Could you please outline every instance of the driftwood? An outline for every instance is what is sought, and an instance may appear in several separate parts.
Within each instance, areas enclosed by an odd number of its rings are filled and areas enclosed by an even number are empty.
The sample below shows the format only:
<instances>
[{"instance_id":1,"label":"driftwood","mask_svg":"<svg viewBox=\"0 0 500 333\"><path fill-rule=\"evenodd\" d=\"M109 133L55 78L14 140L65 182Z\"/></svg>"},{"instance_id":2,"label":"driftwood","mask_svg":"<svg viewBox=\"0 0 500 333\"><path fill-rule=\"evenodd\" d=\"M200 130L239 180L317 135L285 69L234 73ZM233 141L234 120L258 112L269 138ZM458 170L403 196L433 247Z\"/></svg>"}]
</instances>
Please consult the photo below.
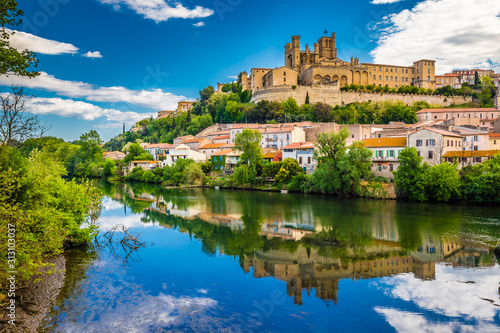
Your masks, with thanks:
<instances>
[{"instance_id":1,"label":"driftwood","mask_svg":"<svg viewBox=\"0 0 500 333\"><path fill-rule=\"evenodd\" d=\"M123 265L129 264L130 261L137 262L141 260L137 250L146 247L146 243L140 240L140 234L130 232L130 228L126 228L123 224L118 224L100 236L108 241L100 244L97 236L94 243L97 248L101 250L104 247L108 248L113 255L117 257L123 257L124 259Z\"/></svg>"}]
</instances>

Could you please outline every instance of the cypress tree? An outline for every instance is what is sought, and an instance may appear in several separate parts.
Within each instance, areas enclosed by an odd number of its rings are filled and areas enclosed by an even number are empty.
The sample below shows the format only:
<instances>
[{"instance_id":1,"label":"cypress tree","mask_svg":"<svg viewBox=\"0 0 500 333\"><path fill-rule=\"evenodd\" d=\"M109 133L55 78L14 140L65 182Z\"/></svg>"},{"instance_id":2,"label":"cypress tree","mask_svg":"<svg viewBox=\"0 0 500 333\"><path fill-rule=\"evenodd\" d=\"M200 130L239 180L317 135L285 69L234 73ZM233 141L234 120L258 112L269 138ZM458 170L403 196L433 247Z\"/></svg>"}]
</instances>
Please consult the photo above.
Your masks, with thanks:
<instances>
[{"instance_id":1,"label":"cypress tree","mask_svg":"<svg viewBox=\"0 0 500 333\"><path fill-rule=\"evenodd\" d=\"M307 104L310 104L310 101L308 92L306 93L305 104L309 105Z\"/></svg>"},{"instance_id":2,"label":"cypress tree","mask_svg":"<svg viewBox=\"0 0 500 333\"><path fill-rule=\"evenodd\" d=\"M482 84L481 83L478 72L476 70L475 75L474 85L477 87L478 87Z\"/></svg>"}]
</instances>

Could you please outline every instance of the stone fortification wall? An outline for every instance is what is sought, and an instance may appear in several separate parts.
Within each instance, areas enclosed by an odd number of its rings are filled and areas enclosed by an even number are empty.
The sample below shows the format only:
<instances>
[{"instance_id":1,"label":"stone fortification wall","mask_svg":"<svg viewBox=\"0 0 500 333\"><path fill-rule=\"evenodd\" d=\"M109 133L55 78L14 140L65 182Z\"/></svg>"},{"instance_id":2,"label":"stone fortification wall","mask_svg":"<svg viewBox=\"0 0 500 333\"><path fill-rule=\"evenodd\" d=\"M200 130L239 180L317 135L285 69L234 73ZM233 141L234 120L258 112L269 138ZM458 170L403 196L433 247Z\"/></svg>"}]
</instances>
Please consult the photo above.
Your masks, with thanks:
<instances>
[{"instance_id":1,"label":"stone fortification wall","mask_svg":"<svg viewBox=\"0 0 500 333\"><path fill-rule=\"evenodd\" d=\"M415 102L424 101L432 105L449 106L453 104L460 104L472 102L472 97L458 96L449 97L438 95L426 95L410 94L388 93L357 92L356 92L341 92L341 100L344 105L355 102L365 102L372 101L376 102L395 101L400 101L411 106Z\"/></svg>"},{"instance_id":2,"label":"stone fortification wall","mask_svg":"<svg viewBox=\"0 0 500 333\"><path fill-rule=\"evenodd\" d=\"M394 101L400 101L409 105L419 101L424 101L433 105L449 106L453 104L460 104L472 102L472 97L456 96L450 97L434 95L403 94L395 93L352 92L341 92L337 86L298 86L294 89L290 86L272 86L266 88L258 89L253 93L252 102L257 103L262 100L275 101L281 102L291 97L295 99L299 105L304 104L307 92L309 93L310 103L322 102L332 105L344 105L355 102L364 102L373 101L377 102Z\"/></svg>"},{"instance_id":3,"label":"stone fortification wall","mask_svg":"<svg viewBox=\"0 0 500 333\"><path fill-rule=\"evenodd\" d=\"M290 97L295 99L300 106L305 103L307 92L309 95L310 103L315 104L313 103L321 102L333 105L337 105L341 103L340 92L339 88L336 86L320 86L316 87L306 86L273 86L265 88L259 89L253 92L252 102L258 103L260 100L276 101L280 102L286 100ZM297 87L294 90L293 87Z\"/></svg>"}]
</instances>

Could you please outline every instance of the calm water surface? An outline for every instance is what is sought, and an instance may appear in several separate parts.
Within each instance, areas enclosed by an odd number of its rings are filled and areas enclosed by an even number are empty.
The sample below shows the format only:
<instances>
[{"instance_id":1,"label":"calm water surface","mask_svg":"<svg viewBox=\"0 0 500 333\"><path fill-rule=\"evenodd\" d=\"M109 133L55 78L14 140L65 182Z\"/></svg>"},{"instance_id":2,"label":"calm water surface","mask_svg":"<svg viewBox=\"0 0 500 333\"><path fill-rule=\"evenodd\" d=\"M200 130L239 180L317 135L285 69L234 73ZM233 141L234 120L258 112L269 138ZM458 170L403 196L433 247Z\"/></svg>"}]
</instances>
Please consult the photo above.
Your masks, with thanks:
<instances>
[{"instance_id":1,"label":"calm water surface","mask_svg":"<svg viewBox=\"0 0 500 333\"><path fill-rule=\"evenodd\" d=\"M94 248L68 251L66 282L55 306L43 322L40 332L361 332L500 332L500 265L492 250L500 236L500 208L380 201L273 193L207 190L169 190L143 184L103 185L106 196L99 222L102 231L122 223L146 245L132 251L118 242L125 233L116 233L111 244L102 234Z\"/></svg>"}]
</instances>

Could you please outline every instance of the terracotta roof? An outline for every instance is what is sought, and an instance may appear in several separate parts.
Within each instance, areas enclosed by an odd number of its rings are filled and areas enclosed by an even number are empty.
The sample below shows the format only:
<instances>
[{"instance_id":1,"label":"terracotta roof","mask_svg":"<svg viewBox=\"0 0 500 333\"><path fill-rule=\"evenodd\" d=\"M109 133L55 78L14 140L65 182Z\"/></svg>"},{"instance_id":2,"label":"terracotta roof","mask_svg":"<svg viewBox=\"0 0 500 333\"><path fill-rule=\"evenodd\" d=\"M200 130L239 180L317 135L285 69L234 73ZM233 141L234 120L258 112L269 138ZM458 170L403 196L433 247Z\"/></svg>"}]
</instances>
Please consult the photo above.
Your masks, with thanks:
<instances>
[{"instance_id":1,"label":"terracotta roof","mask_svg":"<svg viewBox=\"0 0 500 333\"><path fill-rule=\"evenodd\" d=\"M199 148L200 150L203 149L212 149L219 148L225 144L219 143L217 144L207 144Z\"/></svg>"},{"instance_id":2,"label":"terracotta roof","mask_svg":"<svg viewBox=\"0 0 500 333\"><path fill-rule=\"evenodd\" d=\"M416 114L427 113L434 113L451 112L449 113L458 112L498 112L498 110L494 108L439 108L437 109L423 109L415 113L418 113Z\"/></svg>"},{"instance_id":3,"label":"terracotta roof","mask_svg":"<svg viewBox=\"0 0 500 333\"><path fill-rule=\"evenodd\" d=\"M145 146L144 149L159 148L170 148L174 146L172 144L164 143L158 143L156 144L150 144Z\"/></svg>"},{"instance_id":4,"label":"terracotta roof","mask_svg":"<svg viewBox=\"0 0 500 333\"><path fill-rule=\"evenodd\" d=\"M424 128L423 128L412 133L410 134L413 134L419 131L426 130L427 130L440 134L444 136L450 136L462 138L462 136L456 133L440 129L428 127Z\"/></svg>"},{"instance_id":5,"label":"terracotta roof","mask_svg":"<svg viewBox=\"0 0 500 333\"><path fill-rule=\"evenodd\" d=\"M224 144L224 145L220 147L222 148L231 148L235 146L235 144L233 143L229 143L228 144Z\"/></svg>"},{"instance_id":6,"label":"terracotta roof","mask_svg":"<svg viewBox=\"0 0 500 333\"><path fill-rule=\"evenodd\" d=\"M130 163L145 163L154 164L159 162L157 161L149 161L142 160L138 161L131 161Z\"/></svg>"},{"instance_id":7,"label":"terracotta roof","mask_svg":"<svg viewBox=\"0 0 500 333\"><path fill-rule=\"evenodd\" d=\"M217 140L228 139L230 138L230 135L219 135L221 136L214 137L213 140Z\"/></svg>"},{"instance_id":8,"label":"terracotta roof","mask_svg":"<svg viewBox=\"0 0 500 333\"><path fill-rule=\"evenodd\" d=\"M276 151L270 151L265 153L263 157L264 159L269 158L273 158L282 153L281 149Z\"/></svg>"},{"instance_id":9,"label":"terracotta roof","mask_svg":"<svg viewBox=\"0 0 500 333\"><path fill-rule=\"evenodd\" d=\"M193 138L195 139L190 139L183 142L185 143L193 143L201 141L201 138Z\"/></svg>"},{"instance_id":10,"label":"terracotta roof","mask_svg":"<svg viewBox=\"0 0 500 333\"><path fill-rule=\"evenodd\" d=\"M233 151L231 150L233 149L226 149L222 150L211 155L214 156L225 156Z\"/></svg>"},{"instance_id":11,"label":"terracotta roof","mask_svg":"<svg viewBox=\"0 0 500 333\"><path fill-rule=\"evenodd\" d=\"M407 138L405 137L389 137L385 138L375 138L363 139L362 141L367 148L384 147L404 147L406 146Z\"/></svg>"},{"instance_id":12,"label":"terracotta roof","mask_svg":"<svg viewBox=\"0 0 500 333\"><path fill-rule=\"evenodd\" d=\"M500 133L489 133L489 137L495 137L500 138Z\"/></svg>"},{"instance_id":13,"label":"terracotta roof","mask_svg":"<svg viewBox=\"0 0 500 333\"><path fill-rule=\"evenodd\" d=\"M284 149L304 149L315 148L314 144L310 142L296 142L281 148Z\"/></svg>"},{"instance_id":14,"label":"terracotta roof","mask_svg":"<svg viewBox=\"0 0 500 333\"><path fill-rule=\"evenodd\" d=\"M500 150L479 150L475 151L450 151L444 154L444 157L491 157L499 153L500 153Z\"/></svg>"}]
</instances>

